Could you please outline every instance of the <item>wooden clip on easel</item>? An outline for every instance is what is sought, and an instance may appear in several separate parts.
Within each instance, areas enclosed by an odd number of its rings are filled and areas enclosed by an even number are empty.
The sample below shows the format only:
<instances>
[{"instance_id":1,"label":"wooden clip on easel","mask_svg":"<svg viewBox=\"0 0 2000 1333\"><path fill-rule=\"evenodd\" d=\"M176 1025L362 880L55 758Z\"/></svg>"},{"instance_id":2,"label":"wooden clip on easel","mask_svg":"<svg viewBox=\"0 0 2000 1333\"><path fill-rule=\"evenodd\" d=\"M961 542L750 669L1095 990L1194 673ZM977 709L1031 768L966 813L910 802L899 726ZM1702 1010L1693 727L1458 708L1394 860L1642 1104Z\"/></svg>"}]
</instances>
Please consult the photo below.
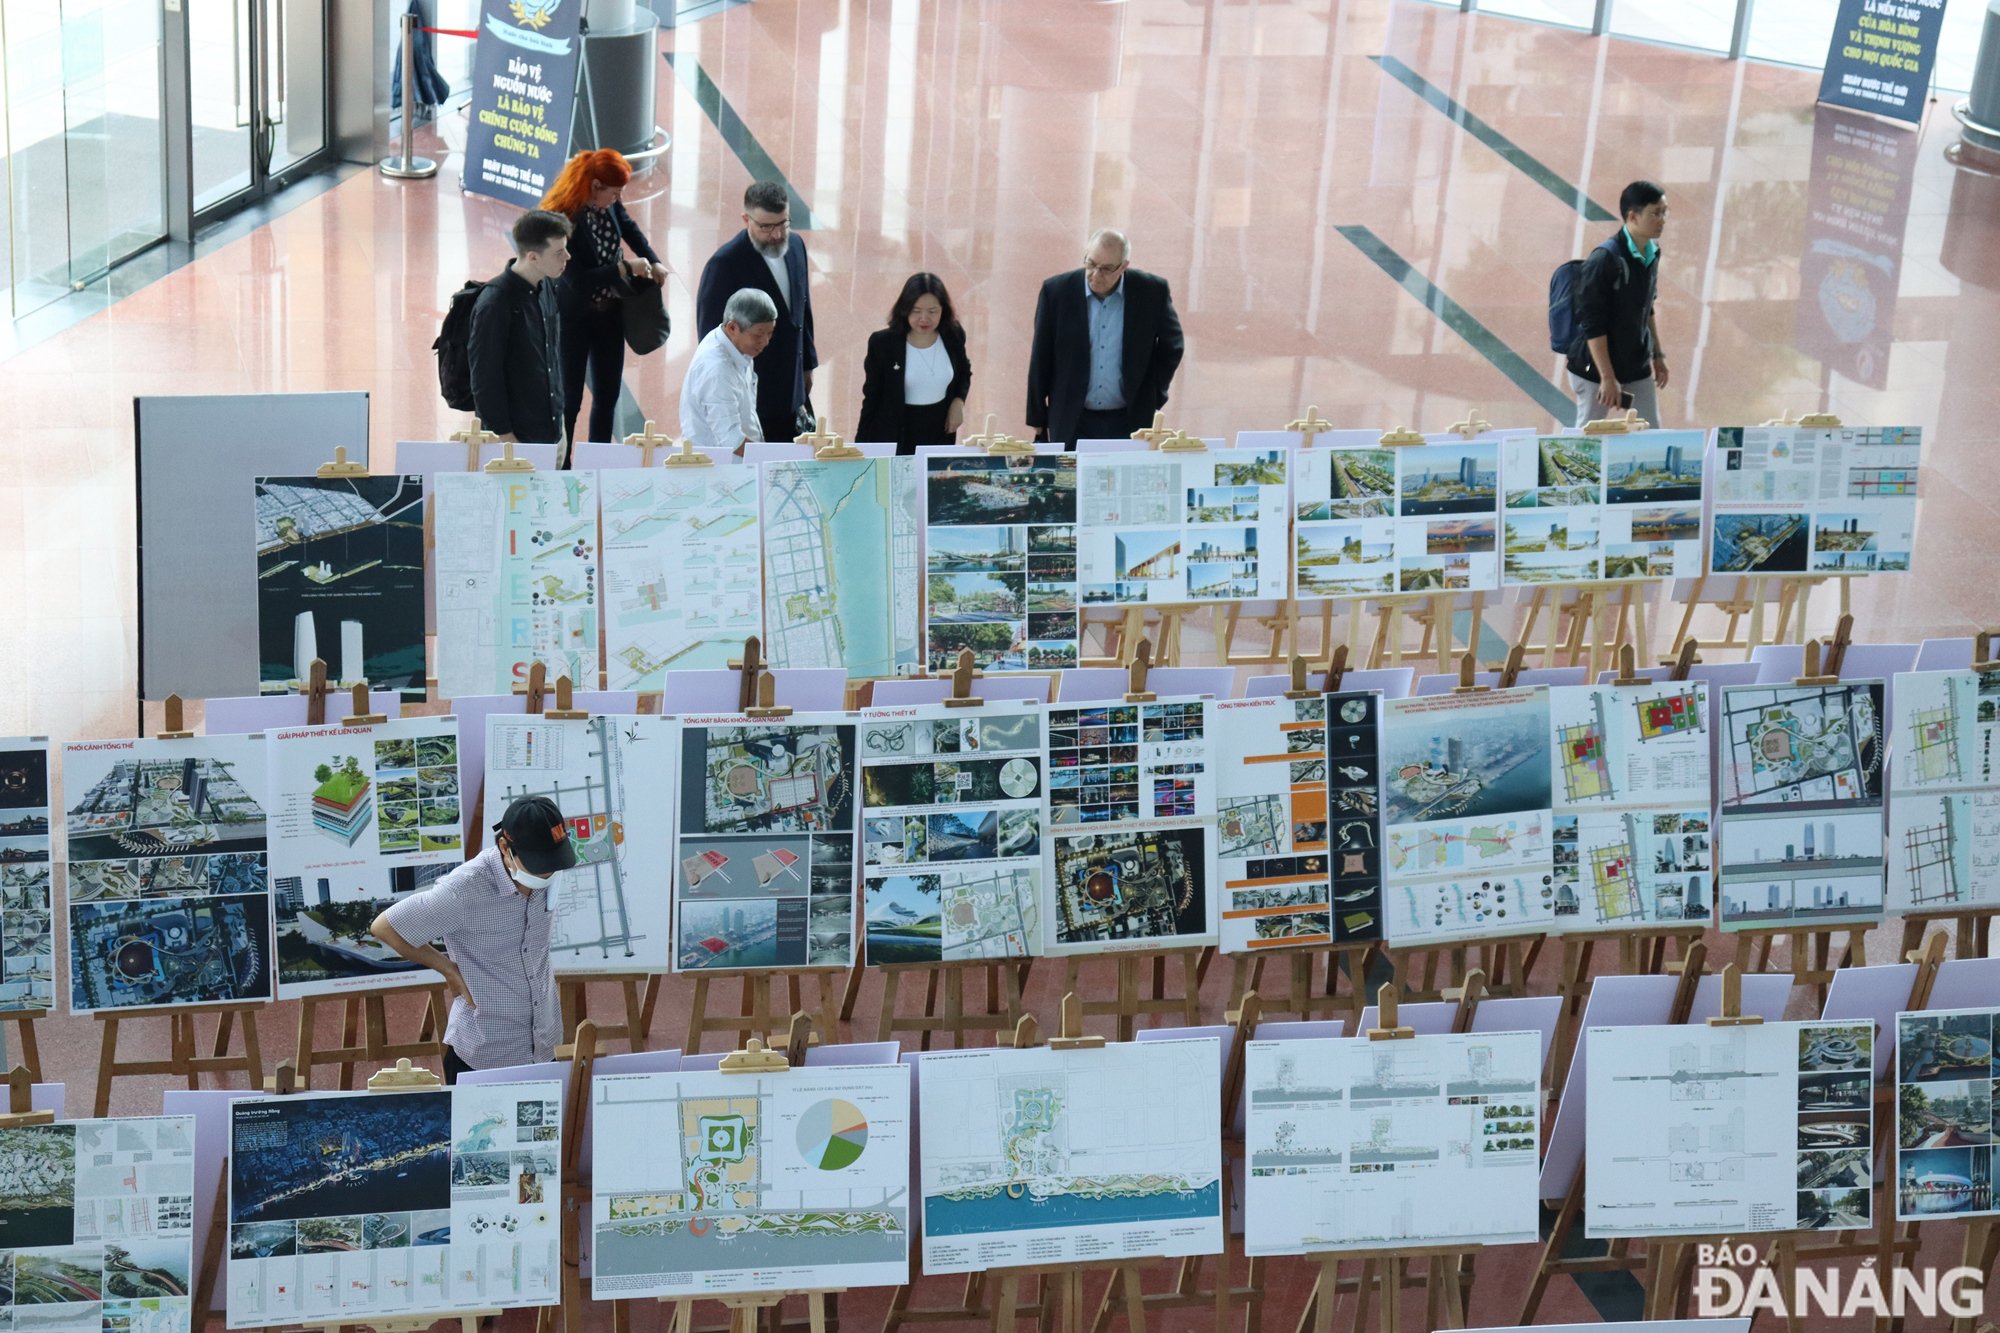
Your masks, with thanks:
<instances>
[{"instance_id":1,"label":"wooden clip on easel","mask_svg":"<svg viewBox=\"0 0 2000 1333\"><path fill-rule=\"evenodd\" d=\"M304 691L306 702L306 724L310 726L324 725L326 719L328 692L328 675L327 666L323 659L315 658L310 665Z\"/></svg>"},{"instance_id":2,"label":"wooden clip on easel","mask_svg":"<svg viewBox=\"0 0 2000 1333\"><path fill-rule=\"evenodd\" d=\"M641 452L641 468L651 468L654 464L656 449L673 447L674 441L671 436L657 433L653 419L646 419L642 431L626 435L622 441L623 446L640 448Z\"/></svg>"},{"instance_id":3,"label":"wooden clip on easel","mask_svg":"<svg viewBox=\"0 0 2000 1333\"><path fill-rule=\"evenodd\" d=\"M370 690L367 680L363 680L354 684L350 693L350 703L353 711L342 719L342 726L358 726L383 724L389 720L385 714L369 712Z\"/></svg>"},{"instance_id":4,"label":"wooden clip on easel","mask_svg":"<svg viewBox=\"0 0 2000 1333\"><path fill-rule=\"evenodd\" d=\"M1157 449L1161 443L1177 433L1165 425L1164 412L1156 411L1151 426L1132 431L1129 438L1147 443L1149 447Z\"/></svg>"},{"instance_id":5,"label":"wooden clip on easel","mask_svg":"<svg viewBox=\"0 0 2000 1333\"><path fill-rule=\"evenodd\" d=\"M1493 430L1493 424L1481 416L1480 409L1475 407L1468 410L1467 417L1448 426L1446 432L1458 435L1463 439L1470 440L1482 433Z\"/></svg>"},{"instance_id":6,"label":"wooden clip on easel","mask_svg":"<svg viewBox=\"0 0 2000 1333\"><path fill-rule=\"evenodd\" d=\"M544 708L548 685L547 664L537 661L529 664L527 681L513 686L512 693L526 696L525 712L530 715L540 715Z\"/></svg>"},{"instance_id":7,"label":"wooden clip on easel","mask_svg":"<svg viewBox=\"0 0 2000 1333\"><path fill-rule=\"evenodd\" d=\"M1516 688L1525 663L1525 645L1517 642L1510 649L1496 681L1500 689Z\"/></svg>"},{"instance_id":8,"label":"wooden clip on easel","mask_svg":"<svg viewBox=\"0 0 2000 1333\"><path fill-rule=\"evenodd\" d=\"M1284 698L1291 700L1299 700L1316 697L1322 692L1309 689L1309 679L1308 666L1304 658L1295 652L1288 660L1288 687L1284 692Z\"/></svg>"},{"instance_id":9,"label":"wooden clip on easel","mask_svg":"<svg viewBox=\"0 0 2000 1333\"><path fill-rule=\"evenodd\" d=\"M543 708L542 715L547 721L587 721L591 715L587 710L576 708L573 702L573 687L570 677L566 674L557 679L555 690L555 708Z\"/></svg>"},{"instance_id":10,"label":"wooden clip on easel","mask_svg":"<svg viewBox=\"0 0 2000 1333\"><path fill-rule=\"evenodd\" d=\"M368 475L368 468L366 464L349 460L347 448L343 446L336 446L333 460L319 465L315 471L315 477L323 479L364 476Z\"/></svg>"},{"instance_id":11,"label":"wooden clip on easel","mask_svg":"<svg viewBox=\"0 0 2000 1333\"><path fill-rule=\"evenodd\" d=\"M483 472L490 474L512 474L531 473L536 470L532 461L517 457L515 453L515 443L510 440L502 442L502 456L484 464Z\"/></svg>"},{"instance_id":12,"label":"wooden clip on easel","mask_svg":"<svg viewBox=\"0 0 2000 1333\"><path fill-rule=\"evenodd\" d=\"M1284 429L1299 432L1301 436L1300 449L1312 448L1317 435L1333 429L1333 423L1319 415L1316 405L1309 405L1304 415L1287 423Z\"/></svg>"},{"instance_id":13,"label":"wooden clip on easel","mask_svg":"<svg viewBox=\"0 0 2000 1333\"><path fill-rule=\"evenodd\" d=\"M479 456L482 445L500 443L499 435L483 428L479 420L475 415L470 428L449 434L447 438L450 442L464 443L467 448L465 471L471 472L479 470Z\"/></svg>"},{"instance_id":14,"label":"wooden clip on easel","mask_svg":"<svg viewBox=\"0 0 2000 1333\"><path fill-rule=\"evenodd\" d=\"M1622 416L1593 420L1583 426L1583 433L1587 436L1596 436L1638 433L1651 428L1652 424L1640 418L1635 409L1628 408Z\"/></svg>"},{"instance_id":15,"label":"wooden clip on easel","mask_svg":"<svg viewBox=\"0 0 2000 1333\"><path fill-rule=\"evenodd\" d=\"M816 423L816 429L796 436L793 443L813 447L815 461L844 461L861 459L865 457L862 451L846 443L840 435L829 428L827 417L819 416Z\"/></svg>"},{"instance_id":16,"label":"wooden clip on easel","mask_svg":"<svg viewBox=\"0 0 2000 1333\"><path fill-rule=\"evenodd\" d=\"M1343 643L1336 646L1330 657L1326 673L1324 688L1327 693L1336 693L1341 691L1345 675L1349 667L1349 649L1347 644Z\"/></svg>"},{"instance_id":17,"label":"wooden clip on easel","mask_svg":"<svg viewBox=\"0 0 2000 1333\"><path fill-rule=\"evenodd\" d=\"M691 440L683 438L678 443L678 447L666 454L662 465L669 468L708 467L715 467L715 459L697 449Z\"/></svg>"},{"instance_id":18,"label":"wooden clip on easel","mask_svg":"<svg viewBox=\"0 0 2000 1333\"><path fill-rule=\"evenodd\" d=\"M957 662L951 674L951 692L942 702L945 707L953 709L979 707L986 702L983 698L972 693L972 683L976 675L972 650L968 648L960 651Z\"/></svg>"},{"instance_id":19,"label":"wooden clip on easel","mask_svg":"<svg viewBox=\"0 0 2000 1333\"><path fill-rule=\"evenodd\" d=\"M53 1110L35 1110L32 1106L32 1088L34 1077L25 1065L16 1065L9 1070L5 1077L8 1093L8 1104L6 1112L0 1115L0 1128L14 1128L53 1123L56 1117Z\"/></svg>"},{"instance_id":20,"label":"wooden clip on easel","mask_svg":"<svg viewBox=\"0 0 2000 1333\"><path fill-rule=\"evenodd\" d=\"M1461 656L1458 674L1458 683L1452 691L1455 695L1469 695L1489 692L1491 687L1477 683L1476 676L1477 665L1475 654L1469 650Z\"/></svg>"},{"instance_id":21,"label":"wooden clip on easel","mask_svg":"<svg viewBox=\"0 0 2000 1333\"><path fill-rule=\"evenodd\" d=\"M1149 639L1141 638L1135 647L1132 659L1128 664L1128 688L1123 698L1126 703L1153 702L1158 696L1148 690L1148 676L1151 666L1152 643Z\"/></svg>"},{"instance_id":22,"label":"wooden clip on easel","mask_svg":"<svg viewBox=\"0 0 2000 1333\"><path fill-rule=\"evenodd\" d=\"M758 679L756 702L744 710L746 716L754 718L778 718L790 716L794 710L788 705L783 705L775 703L775 678L767 669Z\"/></svg>"}]
</instances>

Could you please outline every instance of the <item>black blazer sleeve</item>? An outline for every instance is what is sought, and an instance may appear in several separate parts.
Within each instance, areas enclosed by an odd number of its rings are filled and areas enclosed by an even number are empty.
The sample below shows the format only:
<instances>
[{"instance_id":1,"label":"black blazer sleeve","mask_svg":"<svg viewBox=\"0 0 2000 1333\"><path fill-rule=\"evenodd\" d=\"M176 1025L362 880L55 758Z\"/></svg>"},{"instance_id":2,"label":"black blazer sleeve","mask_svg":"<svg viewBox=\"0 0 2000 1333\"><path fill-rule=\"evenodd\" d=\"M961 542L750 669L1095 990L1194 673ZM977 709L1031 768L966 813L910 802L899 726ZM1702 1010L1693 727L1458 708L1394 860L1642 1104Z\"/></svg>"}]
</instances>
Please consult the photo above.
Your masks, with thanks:
<instances>
[{"instance_id":1,"label":"black blazer sleeve","mask_svg":"<svg viewBox=\"0 0 2000 1333\"><path fill-rule=\"evenodd\" d=\"M788 258L793 303L800 307L800 321L803 371L810 376L818 364L816 349L814 316L809 286L810 271L803 239L795 235L792 239L791 253L795 258L795 262Z\"/></svg>"},{"instance_id":2,"label":"black blazer sleeve","mask_svg":"<svg viewBox=\"0 0 2000 1333\"><path fill-rule=\"evenodd\" d=\"M644 235L621 202L614 202L611 210L622 240L636 254L655 264L661 262Z\"/></svg>"},{"instance_id":3,"label":"black blazer sleeve","mask_svg":"<svg viewBox=\"0 0 2000 1333\"><path fill-rule=\"evenodd\" d=\"M1030 428L1041 431L1049 425L1049 398L1053 382L1055 355L1055 283L1060 279L1052 279L1044 282L1038 294L1028 372L1027 401L1025 421Z\"/></svg>"},{"instance_id":4,"label":"black blazer sleeve","mask_svg":"<svg viewBox=\"0 0 2000 1333\"><path fill-rule=\"evenodd\" d=\"M962 401L968 399L972 373L967 350L967 339L963 326L957 326L942 334L948 356L952 363L954 375L946 394L947 402L954 399Z\"/></svg>"},{"instance_id":5,"label":"black blazer sleeve","mask_svg":"<svg viewBox=\"0 0 2000 1333\"><path fill-rule=\"evenodd\" d=\"M514 307L503 292L488 288L475 303L469 329L469 364L476 414L482 428L503 435L514 433L515 428L510 407L506 366L509 336Z\"/></svg>"},{"instance_id":6,"label":"black blazer sleeve","mask_svg":"<svg viewBox=\"0 0 2000 1333\"><path fill-rule=\"evenodd\" d=\"M904 389L903 377L897 363L896 351L898 340L892 330L882 329L870 334L865 354L861 412L854 439L874 443L895 442L899 435L900 406Z\"/></svg>"},{"instance_id":7,"label":"black blazer sleeve","mask_svg":"<svg viewBox=\"0 0 2000 1333\"><path fill-rule=\"evenodd\" d=\"M697 339L704 337L723 322L723 313L728 299L735 289L730 283L731 261L736 242L731 241L714 253L704 267L698 284L696 305Z\"/></svg>"},{"instance_id":8,"label":"black blazer sleeve","mask_svg":"<svg viewBox=\"0 0 2000 1333\"><path fill-rule=\"evenodd\" d=\"M1185 348L1181 326L1172 299L1169 285L1165 279L1159 279L1161 304L1160 327L1155 344L1154 375L1158 399L1154 409L1164 406L1168 397L1168 387L1184 356Z\"/></svg>"}]
</instances>

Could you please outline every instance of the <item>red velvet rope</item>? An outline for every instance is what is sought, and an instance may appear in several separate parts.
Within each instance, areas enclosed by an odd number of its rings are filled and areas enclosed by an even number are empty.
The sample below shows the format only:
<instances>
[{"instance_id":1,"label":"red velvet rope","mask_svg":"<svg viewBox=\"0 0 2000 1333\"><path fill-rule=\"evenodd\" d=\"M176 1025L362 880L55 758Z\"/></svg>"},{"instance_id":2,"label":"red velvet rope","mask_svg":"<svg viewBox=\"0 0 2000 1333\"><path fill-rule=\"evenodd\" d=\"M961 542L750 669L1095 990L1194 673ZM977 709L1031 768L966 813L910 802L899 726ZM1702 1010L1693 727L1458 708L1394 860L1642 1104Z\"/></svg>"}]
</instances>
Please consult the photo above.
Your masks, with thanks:
<instances>
[{"instance_id":1,"label":"red velvet rope","mask_svg":"<svg viewBox=\"0 0 2000 1333\"><path fill-rule=\"evenodd\" d=\"M446 35L471 39L475 39L479 36L477 30L448 29L429 27L423 27L419 29L427 34Z\"/></svg>"}]
</instances>

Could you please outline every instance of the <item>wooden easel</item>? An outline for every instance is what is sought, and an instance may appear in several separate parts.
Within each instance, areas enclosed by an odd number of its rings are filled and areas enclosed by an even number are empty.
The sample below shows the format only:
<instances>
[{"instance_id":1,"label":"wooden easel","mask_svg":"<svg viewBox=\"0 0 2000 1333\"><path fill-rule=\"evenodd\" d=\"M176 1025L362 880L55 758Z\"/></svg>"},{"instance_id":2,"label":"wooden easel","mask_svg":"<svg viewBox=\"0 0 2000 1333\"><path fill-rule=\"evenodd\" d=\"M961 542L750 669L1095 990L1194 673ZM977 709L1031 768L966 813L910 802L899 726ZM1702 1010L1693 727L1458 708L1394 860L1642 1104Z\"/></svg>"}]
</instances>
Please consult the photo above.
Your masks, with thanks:
<instances>
[{"instance_id":1,"label":"wooden easel","mask_svg":"<svg viewBox=\"0 0 2000 1333\"><path fill-rule=\"evenodd\" d=\"M213 1308L214 1293L225 1267L229 1238L229 1145L225 1135L224 1151L213 1197L209 1224L202 1244L194 1253L198 1267L192 1297L190 1330L204 1330ZM267 1095L288 1096L299 1090L292 1060L280 1060L263 1088Z\"/></svg>"},{"instance_id":2,"label":"wooden easel","mask_svg":"<svg viewBox=\"0 0 2000 1333\"><path fill-rule=\"evenodd\" d=\"M188 1089L198 1089L200 1074L243 1072L251 1089L263 1085L263 1065L257 1019L269 1000L259 1000L187 1007L170 1005L137 1007L93 1013L102 1030L93 1115L100 1118L109 1115L112 1090L118 1077L164 1074L185 1074ZM121 1060L117 1053L123 1025L153 1018L168 1019L170 1058ZM184 704L179 694L170 694L164 702L164 727L154 737L161 741L193 739L194 733L184 728ZM210 1054L201 1055L195 1018L202 1013L214 1013L217 1021ZM238 1019L242 1028L242 1054L228 1055L231 1033Z\"/></svg>"},{"instance_id":3,"label":"wooden easel","mask_svg":"<svg viewBox=\"0 0 2000 1333\"><path fill-rule=\"evenodd\" d=\"M862 451L846 443L840 435L829 428L826 416L819 416L816 421L816 429L796 436L793 443L814 447L814 461L849 461L862 459L866 457Z\"/></svg>"},{"instance_id":4,"label":"wooden easel","mask_svg":"<svg viewBox=\"0 0 2000 1333\"><path fill-rule=\"evenodd\" d=\"M47 1015L48 1010L23 1011L7 1013L4 1018L15 1027L20 1051L19 1066L27 1071L31 1082L39 1082L43 1078L36 1024L38 1019ZM0 1041L0 1062L5 1060L4 1041Z\"/></svg>"},{"instance_id":5,"label":"wooden easel","mask_svg":"<svg viewBox=\"0 0 2000 1333\"><path fill-rule=\"evenodd\" d=\"M674 447L675 442L671 436L661 434L656 431L654 420L649 418L644 421L643 431L626 435L622 440L623 446L639 448L641 452L641 468L651 468L655 462L655 450ZM691 447L683 440L683 447ZM706 455L698 455L706 461Z\"/></svg>"},{"instance_id":6,"label":"wooden easel","mask_svg":"<svg viewBox=\"0 0 2000 1333\"><path fill-rule=\"evenodd\" d=\"M518 458L515 453L515 445L513 441L503 441L502 446L502 456L486 463L482 470L488 474L512 474L531 473L536 470L531 460Z\"/></svg>"},{"instance_id":7,"label":"wooden easel","mask_svg":"<svg viewBox=\"0 0 2000 1333\"><path fill-rule=\"evenodd\" d=\"M53 1110L35 1110L32 1106L32 1085L36 1080L28 1068L21 1064L10 1068L5 1077L8 1096L7 1112L0 1114L0 1128L14 1128L53 1123L56 1117Z\"/></svg>"},{"instance_id":8,"label":"wooden easel","mask_svg":"<svg viewBox=\"0 0 2000 1333\"><path fill-rule=\"evenodd\" d=\"M1954 956L1961 959L1989 957L1993 919L2000 911L2000 905L1983 907L1969 906L1954 910L1911 911L1903 914L1902 953L1908 956L1916 947L1931 923L1950 924L1954 941ZM1975 637L1972 671L1989 679L2000 673L2000 660L1995 660L1993 650L1995 643L2000 640L2000 630L1982 630Z\"/></svg>"},{"instance_id":9,"label":"wooden easel","mask_svg":"<svg viewBox=\"0 0 2000 1333\"><path fill-rule=\"evenodd\" d=\"M483 429L478 417L474 416L468 429L452 433L446 438L450 441L464 443L467 447L465 471L474 472L480 470L479 456L482 445L500 443L499 434Z\"/></svg>"}]
</instances>

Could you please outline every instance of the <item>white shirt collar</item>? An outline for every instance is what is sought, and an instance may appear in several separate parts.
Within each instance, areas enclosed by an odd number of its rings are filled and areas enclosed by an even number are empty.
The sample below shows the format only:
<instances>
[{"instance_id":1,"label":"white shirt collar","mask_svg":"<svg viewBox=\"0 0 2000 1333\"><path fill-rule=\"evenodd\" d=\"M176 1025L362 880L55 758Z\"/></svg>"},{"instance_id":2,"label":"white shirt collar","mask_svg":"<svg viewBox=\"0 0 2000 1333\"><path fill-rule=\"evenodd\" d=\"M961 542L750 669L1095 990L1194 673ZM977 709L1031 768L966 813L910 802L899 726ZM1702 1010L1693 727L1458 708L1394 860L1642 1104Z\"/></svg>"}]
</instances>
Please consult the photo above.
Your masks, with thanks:
<instances>
[{"instance_id":1,"label":"white shirt collar","mask_svg":"<svg viewBox=\"0 0 2000 1333\"><path fill-rule=\"evenodd\" d=\"M718 325L711 333L710 337L719 345L723 353L732 365L739 369L748 369L754 365L753 359L742 353L729 338L723 325Z\"/></svg>"}]
</instances>

